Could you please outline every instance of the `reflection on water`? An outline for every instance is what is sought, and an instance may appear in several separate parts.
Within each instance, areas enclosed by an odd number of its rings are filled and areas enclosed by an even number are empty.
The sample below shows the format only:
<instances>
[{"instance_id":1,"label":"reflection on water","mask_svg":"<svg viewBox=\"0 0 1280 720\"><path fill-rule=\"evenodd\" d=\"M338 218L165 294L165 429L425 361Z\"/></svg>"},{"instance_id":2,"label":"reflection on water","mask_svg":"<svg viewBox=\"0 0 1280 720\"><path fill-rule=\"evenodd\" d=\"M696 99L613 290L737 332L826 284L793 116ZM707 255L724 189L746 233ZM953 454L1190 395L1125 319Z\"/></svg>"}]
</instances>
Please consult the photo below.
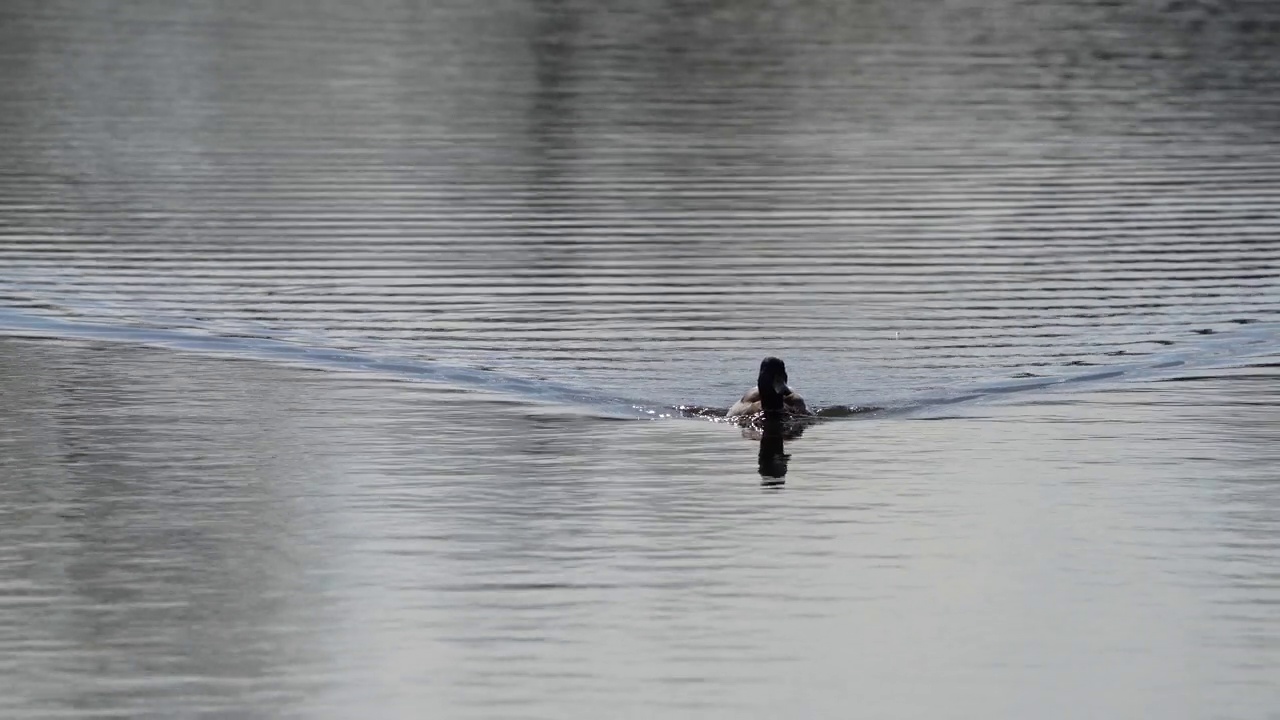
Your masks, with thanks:
<instances>
[{"instance_id":1,"label":"reflection on water","mask_svg":"<svg viewBox=\"0 0 1280 720\"><path fill-rule=\"evenodd\" d=\"M784 419L766 414L758 430L749 434L759 439L759 471L763 485L780 485L784 483L790 457L785 451L785 440L798 438L803 433L803 425L789 427Z\"/></svg>"},{"instance_id":2,"label":"reflection on water","mask_svg":"<svg viewBox=\"0 0 1280 720\"><path fill-rule=\"evenodd\" d=\"M760 489L755 446L730 425L691 421L611 421L470 392L119 345L0 340L0 444L0 646L0 705L11 718L70 711L133 714L174 710L346 717L364 707L386 708L389 716L465 716L596 717L620 706L680 715L843 714L853 697L874 716L1074 716L1142 710L1172 717L1261 717L1276 706L1275 670L1280 660L1280 485L1275 484L1280 402L1274 369L1238 370L1207 378L975 408L949 419L830 420L787 442L787 484Z\"/></svg>"},{"instance_id":3,"label":"reflection on water","mask_svg":"<svg viewBox=\"0 0 1280 720\"><path fill-rule=\"evenodd\" d=\"M664 715L773 716L962 716L1262 717L1280 705L1276 354L1280 352L1280 133L1277 13L1271 4L1163 1L606 3L557 0L218 3L13 0L0 6L0 544L0 715L211 713L343 717L375 706L391 717ZM768 354L785 357L793 381L826 417L799 436L701 421L621 422L615 416L724 408L738 398Z\"/></svg>"}]
</instances>

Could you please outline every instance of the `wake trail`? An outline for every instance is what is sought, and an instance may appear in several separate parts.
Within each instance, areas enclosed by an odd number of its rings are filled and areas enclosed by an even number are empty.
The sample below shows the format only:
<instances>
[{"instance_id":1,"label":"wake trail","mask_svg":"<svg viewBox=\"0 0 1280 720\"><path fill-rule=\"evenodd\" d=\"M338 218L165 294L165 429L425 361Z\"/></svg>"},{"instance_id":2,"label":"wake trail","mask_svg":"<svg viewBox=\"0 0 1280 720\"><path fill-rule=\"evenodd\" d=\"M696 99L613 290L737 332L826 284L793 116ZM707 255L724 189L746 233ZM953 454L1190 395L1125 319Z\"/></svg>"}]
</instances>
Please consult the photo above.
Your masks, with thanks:
<instances>
[{"instance_id":1,"label":"wake trail","mask_svg":"<svg viewBox=\"0 0 1280 720\"><path fill-rule=\"evenodd\" d=\"M397 379L445 384L460 388L509 395L544 403L577 406L611 418L686 418L723 419L725 408L655 403L603 393L562 383L426 359L380 355L364 351L328 348L249 332L241 334L100 323L30 314L0 307L0 335L120 342L245 359L288 363L329 370L370 373ZM1093 387L1107 383L1166 380L1213 368L1239 367L1254 359L1280 356L1280 322L1258 322L1240 325L1227 333L1197 334L1193 341L1168 346L1137 359L1092 366L1082 371L939 388L913 397L880 403L871 397L856 404L826 406L818 411L820 418L878 417L920 414L961 403L979 403L1018 394Z\"/></svg>"}]
</instances>

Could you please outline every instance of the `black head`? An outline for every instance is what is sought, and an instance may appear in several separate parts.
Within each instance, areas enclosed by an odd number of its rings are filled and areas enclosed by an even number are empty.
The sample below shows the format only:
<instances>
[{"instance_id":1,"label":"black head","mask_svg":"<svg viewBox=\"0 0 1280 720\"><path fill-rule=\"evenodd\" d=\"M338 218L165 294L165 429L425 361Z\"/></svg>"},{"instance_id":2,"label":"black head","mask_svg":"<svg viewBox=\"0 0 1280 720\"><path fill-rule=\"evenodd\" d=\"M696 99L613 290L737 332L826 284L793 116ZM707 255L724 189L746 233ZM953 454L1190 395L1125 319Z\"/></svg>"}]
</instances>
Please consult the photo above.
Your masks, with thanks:
<instances>
[{"instance_id":1,"label":"black head","mask_svg":"<svg viewBox=\"0 0 1280 720\"><path fill-rule=\"evenodd\" d=\"M785 364L781 359L774 357L767 357L762 361L757 381L757 385L761 398L762 408L766 411L780 411L784 409L784 398L790 392Z\"/></svg>"}]
</instances>

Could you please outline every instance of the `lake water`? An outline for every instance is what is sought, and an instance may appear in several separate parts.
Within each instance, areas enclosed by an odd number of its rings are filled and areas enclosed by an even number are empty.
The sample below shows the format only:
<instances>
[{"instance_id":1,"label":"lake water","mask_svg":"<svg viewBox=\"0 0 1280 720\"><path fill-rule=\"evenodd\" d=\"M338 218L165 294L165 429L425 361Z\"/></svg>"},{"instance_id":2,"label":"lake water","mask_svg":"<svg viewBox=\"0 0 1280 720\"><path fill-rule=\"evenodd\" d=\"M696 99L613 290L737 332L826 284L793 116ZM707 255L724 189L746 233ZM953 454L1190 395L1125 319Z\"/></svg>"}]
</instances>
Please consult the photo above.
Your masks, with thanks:
<instances>
[{"instance_id":1,"label":"lake water","mask_svg":"<svg viewBox=\"0 0 1280 720\"><path fill-rule=\"evenodd\" d=\"M0 11L0 715L7 717L475 717L1280 718L1280 9L1267 2L1049 0L682 3L551 0L216 3L10 0ZM779 354L811 406L875 410L825 420L784 441L680 412L679 406L725 408L748 388L764 355Z\"/></svg>"}]
</instances>

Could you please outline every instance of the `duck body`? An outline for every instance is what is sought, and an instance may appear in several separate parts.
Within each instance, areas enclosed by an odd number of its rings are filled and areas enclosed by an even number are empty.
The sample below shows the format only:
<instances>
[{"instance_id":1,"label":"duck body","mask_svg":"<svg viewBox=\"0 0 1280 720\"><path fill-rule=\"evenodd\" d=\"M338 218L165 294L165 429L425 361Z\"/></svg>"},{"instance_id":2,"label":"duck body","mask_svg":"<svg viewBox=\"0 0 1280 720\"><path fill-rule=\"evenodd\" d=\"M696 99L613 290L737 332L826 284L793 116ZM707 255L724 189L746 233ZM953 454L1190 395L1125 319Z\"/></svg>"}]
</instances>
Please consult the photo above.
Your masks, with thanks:
<instances>
[{"instance_id":1,"label":"duck body","mask_svg":"<svg viewBox=\"0 0 1280 720\"><path fill-rule=\"evenodd\" d=\"M726 417L750 416L765 411L759 388L755 387L749 391L728 410ZM804 399L792 390L782 397L783 403L781 411L795 415L807 416L812 414L808 409Z\"/></svg>"},{"instance_id":2,"label":"duck body","mask_svg":"<svg viewBox=\"0 0 1280 720\"><path fill-rule=\"evenodd\" d=\"M802 416L812 416L803 398L788 387L785 363L776 357L768 357L762 361L756 387L750 390L730 408L725 417L731 418L753 416L762 412L783 413Z\"/></svg>"}]
</instances>

